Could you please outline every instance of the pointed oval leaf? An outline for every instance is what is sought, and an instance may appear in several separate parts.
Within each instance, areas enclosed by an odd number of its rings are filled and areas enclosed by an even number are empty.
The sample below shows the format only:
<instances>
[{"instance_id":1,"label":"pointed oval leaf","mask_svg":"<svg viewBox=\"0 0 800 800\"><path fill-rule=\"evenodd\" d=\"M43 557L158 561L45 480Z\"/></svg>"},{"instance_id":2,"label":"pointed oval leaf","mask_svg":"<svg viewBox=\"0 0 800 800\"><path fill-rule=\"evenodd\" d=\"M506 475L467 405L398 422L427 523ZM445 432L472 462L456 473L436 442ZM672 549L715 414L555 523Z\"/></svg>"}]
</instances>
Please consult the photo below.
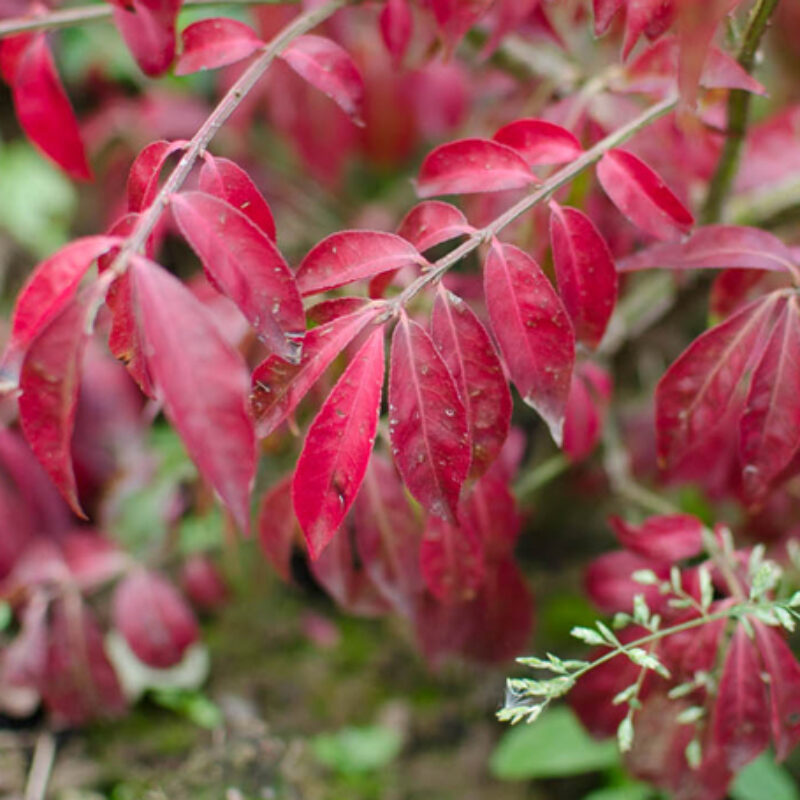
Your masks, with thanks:
<instances>
[{"instance_id":1,"label":"pointed oval leaf","mask_svg":"<svg viewBox=\"0 0 800 800\"><path fill-rule=\"evenodd\" d=\"M193 612L176 588L161 574L145 569L136 569L125 577L115 588L112 604L112 617L114 625L122 634L133 652L145 664L160 669L168 668L179 663L188 647L199 639L199 630Z\"/></svg>"},{"instance_id":2,"label":"pointed oval leaf","mask_svg":"<svg viewBox=\"0 0 800 800\"><path fill-rule=\"evenodd\" d=\"M19 35L0 42L0 57L4 62L4 75L11 88L16 115L22 129L34 144L74 179L85 181L92 179L77 119L58 74L44 33Z\"/></svg>"},{"instance_id":3,"label":"pointed oval leaf","mask_svg":"<svg viewBox=\"0 0 800 800\"><path fill-rule=\"evenodd\" d=\"M432 341L423 328L403 315L393 334L389 388L389 424L393 455L404 482L411 493L432 515L451 521L455 520L460 491L470 467L470 445L466 412L451 374Z\"/></svg>"},{"instance_id":4,"label":"pointed oval leaf","mask_svg":"<svg viewBox=\"0 0 800 800\"><path fill-rule=\"evenodd\" d=\"M473 233L475 229L470 225L462 212L453 206L445 202L432 200L420 203L410 210L401 222L397 230L398 235L409 241L421 252L461 235Z\"/></svg>"},{"instance_id":5,"label":"pointed oval leaf","mask_svg":"<svg viewBox=\"0 0 800 800\"><path fill-rule=\"evenodd\" d=\"M502 127L494 134L494 140L511 148L520 153L530 166L562 164L572 161L582 154L583 150L577 138L565 128L545 120L529 118L516 120Z\"/></svg>"},{"instance_id":6,"label":"pointed oval leaf","mask_svg":"<svg viewBox=\"0 0 800 800\"><path fill-rule=\"evenodd\" d=\"M771 295L753 302L725 321L699 336L670 367L661 379L656 390L656 423L659 458L668 469L694 446L699 446L720 424L724 424L733 416L737 421L746 395L750 375L771 330L776 314L780 313L786 301L778 295Z\"/></svg>"},{"instance_id":7,"label":"pointed oval leaf","mask_svg":"<svg viewBox=\"0 0 800 800\"><path fill-rule=\"evenodd\" d=\"M755 620L751 620L763 665L769 677L768 691L770 710L770 724L776 759L781 762L788 756L800 741L800 666L792 651L782 638L778 632Z\"/></svg>"},{"instance_id":8,"label":"pointed oval leaf","mask_svg":"<svg viewBox=\"0 0 800 800\"><path fill-rule=\"evenodd\" d=\"M137 323L145 348L148 368L167 416L178 432L200 473L218 493L230 510L241 530L249 530L249 497L255 470L255 438L245 402L249 383L246 367L240 356L224 338L208 311L177 279L155 264L140 256L134 256L129 267Z\"/></svg>"},{"instance_id":9,"label":"pointed oval leaf","mask_svg":"<svg viewBox=\"0 0 800 800\"><path fill-rule=\"evenodd\" d=\"M199 187L201 191L224 200L243 213L274 242L276 238L276 227L270 207L249 176L242 168L228 159L216 157L206 154L199 178Z\"/></svg>"},{"instance_id":10,"label":"pointed oval leaf","mask_svg":"<svg viewBox=\"0 0 800 800\"><path fill-rule=\"evenodd\" d=\"M182 52L174 68L175 75L185 75L202 70L213 69L235 63L250 56L265 44L250 26L233 18L219 17L197 21L187 26L182 32Z\"/></svg>"},{"instance_id":11,"label":"pointed oval leaf","mask_svg":"<svg viewBox=\"0 0 800 800\"><path fill-rule=\"evenodd\" d=\"M521 520L517 510L515 499L506 482L491 471L474 483L470 491L462 501L459 511L459 518L462 526L475 532L481 543L487 562L496 562L511 555L521 529Z\"/></svg>"},{"instance_id":12,"label":"pointed oval leaf","mask_svg":"<svg viewBox=\"0 0 800 800\"><path fill-rule=\"evenodd\" d=\"M265 233L240 211L225 201L202 192L187 192L171 196L172 212L183 234L200 259L212 283L234 301L265 342L278 355L290 361L298 361L305 329L305 318L301 299L292 273L279 251Z\"/></svg>"},{"instance_id":13,"label":"pointed oval leaf","mask_svg":"<svg viewBox=\"0 0 800 800\"><path fill-rule=\"evenodd\" d=\"M113 236L90 236L73 241L36 266L18 295L13 313L11 338L7 347L7 356L24 350L31 341L73 298L81 281L93 263L101 254L120 243L121 238Z\"/></svg>"},{"instance_id":14,"label":"pointed oval leaf","mask_svg":"<svg viewBox=\"0 0 800 800\"><path fill-rule=\"evenodd\" d=\"M725 269L734 268L779 271L797 275L797 268L790 250L781 240L766 231L749 227L729 225L709 225L700 228L683 241L655 244L621 260L618 264L618 269L623 272L654 268L685 269Z\"/></svg>"},{"instance_id":15,"label":"pointed oval leaf","mask_svg":"<svg viewBox=\"0 0 800 800\"><path fill-rule=\"evenodd\" d=\"M159 140L151 143L141 150L131 167L128 177L127 190L128 208L129 212L139 213L151 205L157 194L159 175L167 158L173 153L185 146L186 142L182 140L172 142L164 140Z\"/></svg>"},{"instance_id":16,"label":"pointed oval leaf","mask_svg":"<svg viewBox=\"0 0 800 800\"><path fill-rule=\"evenodd\" d=\"M175 27L177 17L181 4L181 0L113 0L113 17L115 23L141 70L148 76L156 77L164 73L172 63L175 55L176 39Z\"/></svg>"},{"instance_id":17,"label":"pointed oval leaf","mask_svg":"<svg viewBox=\"0 0 800 800\"><path fill-rule=\"evenodd\" d=\"M729 642L716 697L712 724L714 741L725 752L731 769L739 770L768 746L770 737L769 718L765 685L762 679L759 659L755 644L750 639L743 624L738 624Z\"/></svg>"},{"instance_id":18,"label":"pointed oval leaf","mask_svg":"<svg viewBox=\"0 0 800 800\"><path fill-rule=\"evenodd\" d=\"M307 321L314 326L325 325L340 317L350 315L365 310L370 301L362 297L343 296L324 300L308 308L306 312Z\"/></svg>"},{"instance_id":19,"label":"pointed oval leaf","mask_svg":"<svg viewBox=\"0 0 800 800\"><path fill-rule=\"evenodd\" d=\"M603 189L621 213L643 230L661 240L673 239L688 231L694 223L692 215L667 186L656 172L635 155L623 149L613 149L606 152L597 167L597 174Z\"/></svg>"},{"instance_id":20,"label":"pointed oval leaf","mask_svg":"<svg viewBox=\"0 0 800 800\"><path fill-rule=\"evenodd\" d=\"M78 516L85 517L78 498L71 453L71 444L78 398L83 351L90 334L88 315L94 313L96 304L102 301L104 286L99 283L72 299L41 331L31 343L25 355L20 374L20 390L19 405L20 421L24 435L34 453L70 506Z\"/></svg>"},{"instance_id":21,"label":"pointed oval leaf","mask_svg":"<svg viewBox=\"0 0 800 800\"><path fill-rule=\"evenodd\" d=\"M589 456L598 442L602 433L604 420L611 397L612 389L611 377L603 368L585 361L577 365L572 377L570 392L565 413L563 450L573 462L578 462Z\"/></svg>"},{"instance_id":22,"label":"pointed oval leaf","mask_svg":"<svg viewBox=\"0 0 800 800\"><path fill-rule=\"evenodd\" d=\"M357 551L364 569L377 589L402 615L411 616L416 599L425 586L419 571L419 554L421 523L411 507L408 496L393 465L377 452L373 452L363 483L353 507Z\"/></svg>"},{"instance_id":23,"label":"pointed oval leaf","mask_svg":"<svg viewBox=\"0 0 800 800\"><path fill-rule=\"evenodd\" d=\"M432 515L427 522L420 549L420 567L422 575L429 590L439 601L448 604L453 604L471 600L475 595L482 582L484 574L484 562L481 541L472 528L465 528Z\"/></svg>"},{"instance_id":24,"label":"pointed oval leaf","mask_svg":"<svg viewBox=\"0 0 800 800\"><path fill-rule=\"evenodd\" d=\"M592 222L586 215L574 208L562 207L553 201L550 205L550 235L555 271L559 289L565 307L572 321L577 339L595 348L602 338L614 308L617 296L617 276L614 262L607 244Z\"/></svg>"},{"instance_id":25,"label":"pointed oval leaf","mask_svg":"<svg viewBox=\"0 0 800 800\"><path fill-rule=\"evenodd\" d=\"M370 306L361 311L337 318L309 331L305 338L300 364L290 364L275 355L270 356L255 369L252 375L252 388L250 398L251 413L255 421L258 436L263 438L269 435L288 417L334 359L379 313L380 307Z\"/></svg>"},{"instance_id":26,"label":"pointed oval leaf","mask_svg":"<svg viewBox=\"0 0 800 800\"><path fill-rule=\"evenodd\" d=\"M623 547L642 556L672 563L697 556L703 551L703 525L700 520L690 514L672 514L649 517L641 526L629 523L618 517L611 517L608 522Z\"/></svg>"},{"instance_id":27,"label":"pointed oval leaf","mask_svg":"<svg viewBox=\"0 0 800 800\"><path fill-rule=\"evenodd\" d=\"M440 284L434 305L431 324L431 335L435 345L450 371L465 407L472 448L471 477L478 477L484 473L499 454L510 428L512 401L503 369L487 331L474 313L462 299L449 292Z\"/></svg>"},{"instance_id":28,"label":"pointed oval leaf","mask_svg":"<svg viewBox=\"0 0 800 800\"><path fill-rule=\"evenodd\" d=\"M392 233L353 230L335 233L322 240L304 258L296 273L298 287L304 296L318 293L356 281L365 279L412 264L428 264L411 243Z\"/></svg>"},{"instance_id":29,"label":"pointed oval leaf","mask_svg":"<svg viewBox=\"0 0 800 800\"><path fill-rule=\"evenodd\" d=\"M357 67L348 53L340 45L325 37L314 35L303 35L294 39L289 46L280 53L280 57L307 82L327 95L351 117L356 124L363 125L361 118L364 100L364 81Z\"/></svg>"},{"instance_id":30,"label":"pointed oval leaf","mask_svg":"<svg viewBox=\"0 0 800 800\"><path fill-rule=\"evenodd\" d=\"M294 474L292 493L295 512L305 536L311 558L315 559L334 536L354 501L364 477L376 435L384 375L383 326L374 330L343 373L311 425Z\"/></svg>"},{"instance_id":31,"label":"pointed oval leaf","mask_svg":"<svg viewBox=\"0 0 800 800\"><path fill-rule=\"evenodd\" d=\"M494 141L482 139L464 139L443 144L430 152L421 165L417 182L417 194L424 198L446 194L463 194L500 191L527 187L537 182L525 159L512 148Z\"/></svg>"},{"instance_id":32,"label":"pointed oval leaf","mask_svg":"<svg viewBox=\"0 0 800 800\"><path fill-rule=\"evenodd\" d=\"M740 451L743 467L743 483L746 496L754 503L764 499L771 484L790 462L800 447L800 309L797 302L797 297L793 295L787 302L772 331L759 364L755 369L740 424Z\"/></svg>"},{"instance_id":33,"label":"pointed oval leaf","mask_svg":"<svg viewBox=\"0 0 800 800\"><path fill-rule=\"evenodd\" d=\"M490 249L484 269L484 288L491 325L512 378L524 400L540 414L548 426L554 440L560 445L563 437L563 424L575 355L575 337L569 319L560 299L537 263L527 254L515 247L494 242Z\"/></svg>"},{"instance_id":34,"label":"pointed oval leaf","mask_svg":"<svg viewBox=\"0 0 800 800\"><path fill-rule=\"evenodd\" d=\"M382 38L386 47L396 64L401 62L410 42L413 25L413 17L408 0L387 0L381 11L379 19L379 25Z\"/></svg>"},{"instance_id":35,"label":"pointed oval leaf","mask_svg":"<svg viewBox=\"0 0 800 800\"><path fill-rule=\"evenodd\" d=\"M263 553L272 566L282 579L288 583L291 579L291 562L293 547L298 536L299 530L292 502L292 478L288 475L264 494L258 517L258 528L259 542Z\"/></svg>"}]
</instances>

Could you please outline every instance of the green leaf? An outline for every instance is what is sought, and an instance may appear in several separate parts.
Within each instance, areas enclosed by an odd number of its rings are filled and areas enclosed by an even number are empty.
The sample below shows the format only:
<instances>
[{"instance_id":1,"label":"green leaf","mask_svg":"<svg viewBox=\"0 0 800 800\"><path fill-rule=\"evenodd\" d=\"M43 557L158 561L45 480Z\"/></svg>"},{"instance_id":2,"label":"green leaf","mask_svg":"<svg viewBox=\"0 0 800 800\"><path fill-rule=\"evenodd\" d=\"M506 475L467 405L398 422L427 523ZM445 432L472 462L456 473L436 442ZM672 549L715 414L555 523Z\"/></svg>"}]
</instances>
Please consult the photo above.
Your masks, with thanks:
<instances>
[{"instance_id":1,"label":"green leaf","mask_svg":"<svg viewBox=\"0 0 800 800\"><path fill-rule=\"evenodd\" d=\"M638 783L620 786L610 787L596 790L585 796L582 800L648 800L654 796L654 790L645 784Z\"/></svg>"},{"instance_id":2,"label":"green leaf","mask_svg":"<svg viewBox=\"0 0 800 800\"><path fill-rule=\"evenodd\" d=\"M157 689L151 691L151 696L154 702L161 706L184 716L198 726L209 729L214 729L220 726L223 721L222 714L218 706L199 690L185 689Z\"/></svg>"},{"instance_id":3,"label":"green leaf","mask_svg":"<svg viewBox=\"0 0 800 800\"><path fill-rule=\"evenodd\" d=\"M794 800L800 800L800 793L793 779L785 768L775 763L771 754L766 751L743 769L736 779L729 793L732 800Z\"/></svg>"},{"instance_id":4,"label":"green leaf","mask_svg":"<svg viewBox=\"0 0 800 800\"><path fill-rule=\"evenodd\" d=\"M401 735L396 731L382 726L367 726L363 727L346 727L335 733L317 735L310 741L315 757L324 765L342 774L352 774L365 773L383 768L397 757L402 747Z\"/></svg>"},{"instance_id":5,"label":"green leaf","mask_svg":"<svg viewBox=\"0 0 800 800\"><path fill-rule=\"evenodd\" d=\"M606 769L618 763L618 755L615 743L610 740L599 742L591 738L583 729L571 710L565 707L557 707L545 713L536 723L512 728L501 738L490 759L490 770L495 777L504 780L523 780L533 778L563 777Z\"/></svg>"}]
</instances>

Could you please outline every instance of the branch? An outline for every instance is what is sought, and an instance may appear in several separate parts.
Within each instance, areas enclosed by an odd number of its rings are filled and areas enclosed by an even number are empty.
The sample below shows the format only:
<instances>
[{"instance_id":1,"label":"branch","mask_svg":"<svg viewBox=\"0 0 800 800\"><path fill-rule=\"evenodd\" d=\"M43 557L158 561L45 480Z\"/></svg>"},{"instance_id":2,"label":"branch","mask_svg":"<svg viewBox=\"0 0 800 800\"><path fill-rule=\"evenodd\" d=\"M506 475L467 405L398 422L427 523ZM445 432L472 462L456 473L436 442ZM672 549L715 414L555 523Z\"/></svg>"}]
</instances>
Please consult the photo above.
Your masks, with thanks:
<instances>
[{"instance_id":1,"label":"branch","mask_svg":"<svg viewBox=\"0 0 800 800\"><path fill-rule=\"evenodd\" d=\"M607 136L584 153L578 158L555 173L531 193L520 200L483 229L477 231L458 247L440 259L389 303L390 315L395 314L427 285L440 279L452 266L485 242L490 240L517 218L539 203L547 199L558 189L572 180L580 173L600 160L607 151L623 143L640 130L673 110L677 102L677 98L668 98L650 107L630 122ZM378 320L385 320L385 316Z\"/></svg>"},{"instance_id":2,"label":"branch","mask_svg":"<svg viewBox=\"0 0 800 800\"><path fill-rule=\"evenodd\" d=\"M703 224L710 224L718 221L721 217L723 204L732 186L737 172L748 123L751 96L749 92L739 89L730 91L727 108L727 131L725 143L715 173L710 182L708 192L700 217ZM747 73L752 72L758 47L778 0L758 0L751 13L737 59L739 63Z\"/></svg>"},{"instance_id":3,"label":"branch","mask_svg":"<svg viewBox=\"0 0 800 800\"><path fill-rule=\"evenodd\" d=\"M99 20L106 20L112 18L113 6L108 3L95 4L62 9L35 16L16 17L0 21L0 39L22 33L68 27ZM182 7L202 6L271 4L300 2L297 0L184 0Z\"/></svg>"},{"instance_id":4,"label":"branch","mask_svg":"<svg viewBox=\"0 0 800 800\"><path fill-rule=\"evenodd\" d=\"M274 59L296 38L310 31L346 4L349 0L327 0L329 1L298 16L259 51L259 55L231 87L191 140L179 162L166 180L154 201L140 216L134 229L123 245L108 271L116 277L125 272L131 255L142 249L168 204L170 195L178 191L189 175L194 165L216 134L263 75Z\"/></svg>"}]
</instances>

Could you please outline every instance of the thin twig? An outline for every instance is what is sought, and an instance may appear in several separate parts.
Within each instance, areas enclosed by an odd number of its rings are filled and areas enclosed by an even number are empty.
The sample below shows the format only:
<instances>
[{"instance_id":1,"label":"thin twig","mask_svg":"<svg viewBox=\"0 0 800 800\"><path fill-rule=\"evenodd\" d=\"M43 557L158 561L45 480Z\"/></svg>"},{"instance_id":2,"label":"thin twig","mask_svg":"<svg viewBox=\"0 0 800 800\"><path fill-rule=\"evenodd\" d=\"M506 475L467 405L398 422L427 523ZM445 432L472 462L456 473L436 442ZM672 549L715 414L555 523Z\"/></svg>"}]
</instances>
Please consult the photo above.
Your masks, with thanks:
<instances>
[{"instance_id":1,"label":"thin twig","mask_svg":"<svg viewBox=\"0 0 800 800\"><path fill-rule=\"evenodd\" d=\"M54 735L49 731L44 731L37 738L32 761L25 789L24 800L44 800L56 755L56 741Z\"/></svg>"},{"instance_id":2,"label":"thin twig","mask_svg":"<svg viewBox=\"0 0 800 800\"><path fill-rule=\"evenodd\" d=\"M743 146L748 123L751 93L740 89L734 89L729 94L727 110L727 129L725 142L700 215L702 224L711 224L720 220L724 204L735 179ZM738 56L737 61L748 74L752 71L759 45L778 0L758 0L751 13Z\"/></svg>"},{"instance_id":3,"label":"thin twig","mask_svg":"<svg viewBox=\"0 0 800 800\"><path fill-rule=\"evenodd\" d=\"M65 8L34 16L15 17L0 21L0 39L22 33L76 26L95 21L112 19L113 7L110 3L97 3L89 5ZM202 6L247 5L267 5L288 2L292 4L300 0L184 0L182 8Z\"/></svg>"}]
</instances>

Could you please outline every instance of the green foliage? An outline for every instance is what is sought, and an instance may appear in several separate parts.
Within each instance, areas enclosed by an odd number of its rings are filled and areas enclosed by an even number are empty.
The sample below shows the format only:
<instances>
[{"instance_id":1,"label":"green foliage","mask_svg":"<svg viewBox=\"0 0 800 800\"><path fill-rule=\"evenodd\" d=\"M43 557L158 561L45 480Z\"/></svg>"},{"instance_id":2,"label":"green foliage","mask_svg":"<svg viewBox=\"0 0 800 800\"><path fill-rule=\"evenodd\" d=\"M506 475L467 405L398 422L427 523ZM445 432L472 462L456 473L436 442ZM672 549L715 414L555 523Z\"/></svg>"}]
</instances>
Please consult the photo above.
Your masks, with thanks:
<instances>
[{"instance_id":1,"label":"green foliage","mask_svg":"<svg viewBox=\"0 0 800 800\"><path fill-rule=\"evenodd\" d=\"M792 777L784 768L774 762L774 758L771 753L765 752L743 769L736 779L730 791L731 800L789 800L800 800L800 792Z\"/></svg>"},{"instance_id":2,"label":"green foliage","mask_svg":"<svg viewBox=\"0 0 800 800\"><path fill-rule=\"evenodd\" d=\"M556 707L543 716L536 724L518 726L508 731L502 738L490 759L490 770L495 777L505 780L519 780L561 777L608 769L618 763L617 747L613 741L596 741L588 735L570 710L564 707Z\"/></svg>"},{"instance_id":3,"label":"green foliage","mask_svg":"<svg viewBox=\"0 0 800 800\"><path fill-rule=\"evenodd\" d=\"M324 765L344 775L354 775L378 770L386 766L396 758L402 748L402 741L398 732L381 725L358 727L346 727L335 733L317 735L311 742L315 757Z\"/></svg>"},{"instance_id":4,"label":"green foliage","mask_svg":"<svg viewBox=\"0 0 800 800\"><path fill-rule=\"evenodd\" d=\"M19 244L28 249L38 258L44 258L70 239L70 227L77 205L77 193L72 183L60 170L40 155L26 142L15 141L0 147L0 173L3 177L3 190L0 194L0 224Z\"/></svg>"}]
</instances>

